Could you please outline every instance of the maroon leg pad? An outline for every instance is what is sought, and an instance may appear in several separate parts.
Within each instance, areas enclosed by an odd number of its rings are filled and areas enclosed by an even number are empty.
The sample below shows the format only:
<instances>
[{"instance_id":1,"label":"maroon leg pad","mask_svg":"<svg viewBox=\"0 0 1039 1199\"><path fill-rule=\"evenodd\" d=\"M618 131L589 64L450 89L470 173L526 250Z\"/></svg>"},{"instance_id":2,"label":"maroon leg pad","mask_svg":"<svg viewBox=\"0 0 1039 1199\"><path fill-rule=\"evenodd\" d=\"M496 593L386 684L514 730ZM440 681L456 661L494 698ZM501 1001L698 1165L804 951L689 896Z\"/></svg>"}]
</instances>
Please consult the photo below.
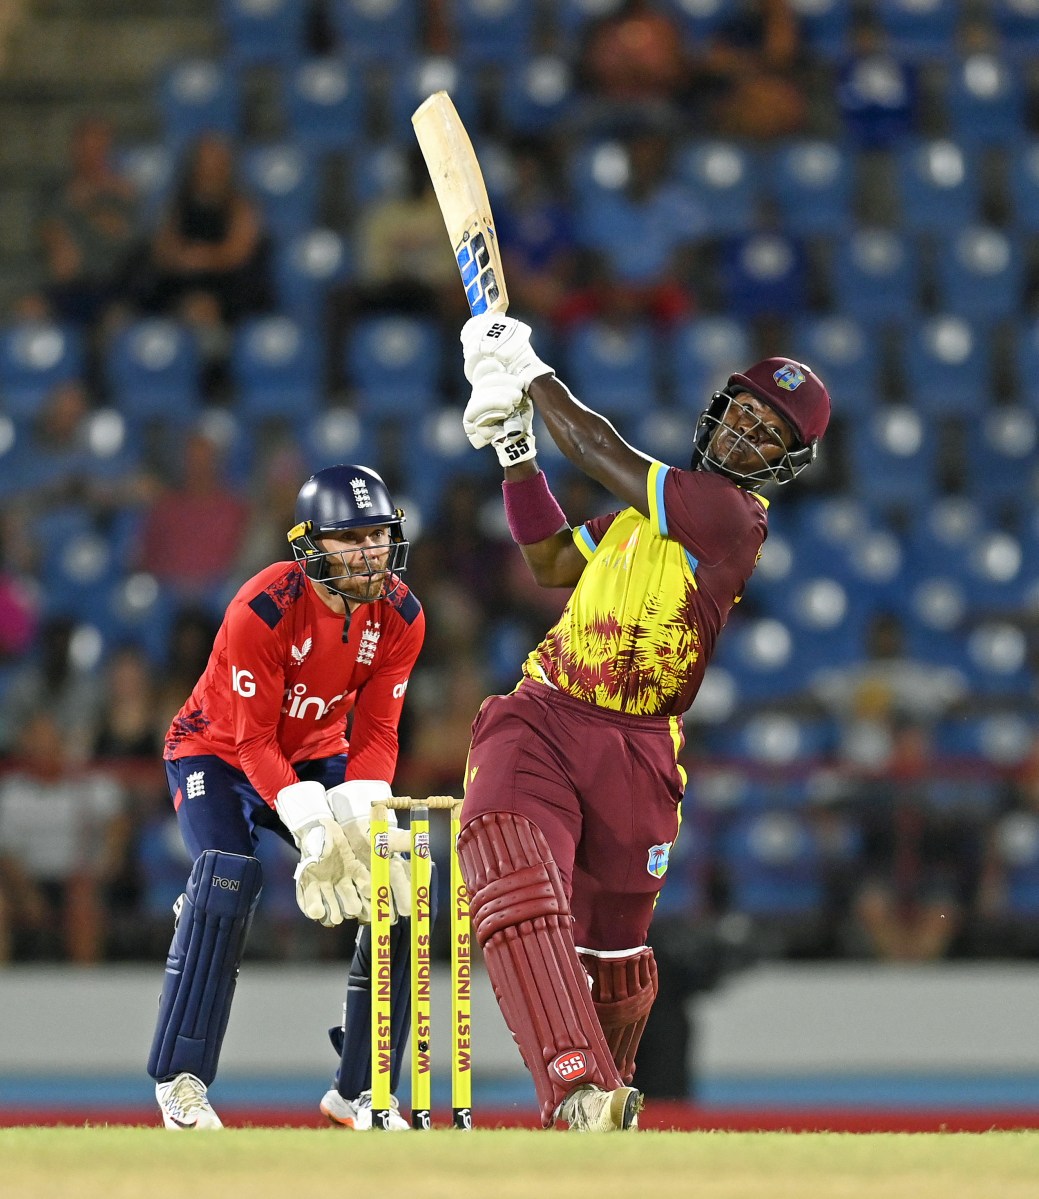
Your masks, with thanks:
<instances>
[{"instance_id":1,"label":"maroon leg pad","mask_svg":"<svg viewBox=\"0 0 1039 1199\"><path fill-rule=\"evenodd\" d=\"M623 957L602 957L583 950L578 956L591 978L593 1003L617 1069L624 1082L630 1084L634 1075L636 1053L658 990L657 970L652 948L645 947L636 953Z\"/></svg>"},{"instance_id":2,"label":"maroon leg pad","mask_svg":"<svg viewBox=\"0 0 1039 1199\"><path fill-rule=\"evenodd\" d=\"M573 940L572 921L562 883L542 832L525 817L503 811L479 815L462 829L458 842L459 863L469 894L473 926L500 1009L534 1081L543 1126L550 1126L557 1106L576 1085L591 1083L610 1091L622 1085L596 1014L586 973L579 960Z\"/></svg>"}]
</instances>

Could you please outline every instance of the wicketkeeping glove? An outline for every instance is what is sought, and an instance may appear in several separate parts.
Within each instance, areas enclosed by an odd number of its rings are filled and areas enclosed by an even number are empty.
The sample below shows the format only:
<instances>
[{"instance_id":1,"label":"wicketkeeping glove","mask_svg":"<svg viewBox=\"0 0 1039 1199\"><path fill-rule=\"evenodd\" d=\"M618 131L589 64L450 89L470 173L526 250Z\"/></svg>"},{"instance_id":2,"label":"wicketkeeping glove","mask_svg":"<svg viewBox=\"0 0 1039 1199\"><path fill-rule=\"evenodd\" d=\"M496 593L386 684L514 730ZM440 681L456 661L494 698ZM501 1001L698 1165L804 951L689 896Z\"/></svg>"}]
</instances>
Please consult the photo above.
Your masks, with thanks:
<instances>
[{"instance_id":1,"label":"wicketkeeping glove","mask_svg":"<svg viewBox=\"0 0 1039 1199\"><path fill-rule=\"evenodd\" d=\"M520 381L524 389L536 378L554 373L552 368L539 359L530 344L531 327L503 314L486 313L469 319L463 327L460 338L463 348L465 376L471 384L476 384L481 376L480 365L486 359L492 359L507 373Z\"/></svg>"},{"instance_id":2,"label":"wicketkeeping glove","mask_svg":"<svg viewBox=\"0 0 1039 1199\"><path fill-rule=\"evenodd\" d=\"M292 834L302 857L294 873L297 903L305 915L327 927L337 926L349 917L370 922L370 880L366 857L359 860L331 811L322 785L315 781L301 781L281 789L275 803L276 812Z\"/></svg>"},{"instance_id":3,"label":"wicketkeeping glove","mask_svg":"<svg viewBox=\"0 0 1039 1199\"><path fill-rule=\"evenodd\" d=\"M379 780L350 780L330 789L327 794L328 803L353 852L370 864L370 818L372 801L390 798L392 793L389 784ZM410 859L402 856L410 847L410 832L396 827L396 813L391 809L388 814L388 847L390 852L389 869L391 900L391 923L396 923L398 916L411 917L411 888ZM370 902L369 910L364 922L370 922Z\"/></svg>"}]
</instances>

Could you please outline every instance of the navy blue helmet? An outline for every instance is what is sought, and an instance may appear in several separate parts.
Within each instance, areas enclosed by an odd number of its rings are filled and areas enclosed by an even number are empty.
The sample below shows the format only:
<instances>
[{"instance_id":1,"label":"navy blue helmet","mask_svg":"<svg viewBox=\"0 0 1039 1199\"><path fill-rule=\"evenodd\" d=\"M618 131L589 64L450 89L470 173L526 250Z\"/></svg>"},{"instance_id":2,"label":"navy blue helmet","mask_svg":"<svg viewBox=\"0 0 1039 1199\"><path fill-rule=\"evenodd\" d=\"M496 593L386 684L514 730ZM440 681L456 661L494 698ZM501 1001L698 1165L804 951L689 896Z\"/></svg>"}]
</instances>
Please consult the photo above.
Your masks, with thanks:
<instances>
[{"instance_id":1,"label":"navy blue helmet","mask_svg":"<svg viewBox=\"0 0 1039 1199\"><path fill-rule=\"evenodd\" d=\"M350 600L368 602L391 595L400 585L400 577L405 571L409 544L403 535L404 512L395 506L381 476L366 466L341 464L323 469L308 479L298 494L295 507L296 524L287 534L294 556L310 578ZM337 553L323 550L317 542L324 536L333 536L350 528L386 527L388 535L388 556L385 563L368 557L373 546L361 551L365 569L333 574L329 559ZM386 584L379 596L361 596L334 585L350 578L367 578L385 573ZM338 562L334 569L342 571Z\"/></svg>"}]
</instances>

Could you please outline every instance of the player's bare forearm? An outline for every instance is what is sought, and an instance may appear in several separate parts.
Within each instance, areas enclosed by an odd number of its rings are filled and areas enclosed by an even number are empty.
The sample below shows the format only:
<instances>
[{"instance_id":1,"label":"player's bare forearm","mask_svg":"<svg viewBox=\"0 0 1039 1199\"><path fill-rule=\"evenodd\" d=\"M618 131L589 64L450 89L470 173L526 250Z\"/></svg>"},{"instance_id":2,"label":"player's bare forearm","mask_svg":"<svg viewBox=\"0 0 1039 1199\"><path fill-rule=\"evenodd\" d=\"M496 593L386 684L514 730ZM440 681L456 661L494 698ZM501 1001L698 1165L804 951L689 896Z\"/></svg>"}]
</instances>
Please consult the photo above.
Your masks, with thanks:
<instances>
[{"instance_id":1,"label":"player's bare forearm","mask_svg":"<svg viewBox=\"0 0 1039 1199\"><path fill-rule=\"evenodd\" d=\"M610 422L584 405L554 376L546 375L533 380L527 391L561 453L575 466L624 502L634 507L644 515L648 515L647 478L651 460L625 442Z\"/></svg>"}]
</instances>

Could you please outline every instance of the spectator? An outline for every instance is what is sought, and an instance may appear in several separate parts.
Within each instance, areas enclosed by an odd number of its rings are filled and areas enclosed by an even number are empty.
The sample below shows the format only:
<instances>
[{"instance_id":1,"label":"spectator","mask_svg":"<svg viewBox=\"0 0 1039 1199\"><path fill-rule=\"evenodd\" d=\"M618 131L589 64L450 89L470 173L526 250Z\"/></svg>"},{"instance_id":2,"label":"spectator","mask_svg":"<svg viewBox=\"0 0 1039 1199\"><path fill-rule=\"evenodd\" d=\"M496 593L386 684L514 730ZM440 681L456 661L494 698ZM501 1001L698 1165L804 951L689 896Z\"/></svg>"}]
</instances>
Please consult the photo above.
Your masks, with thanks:
<instances>
[{"instance_id":1,"label":"spectator","mask_svg":"<svg viewBox=\"0 0 1039 1199\"><path fill-rule=\"evenodd\" d=\"M515 175L506 198L495 206L504 269L511 302L537 319L548 321L556 319L575 285L576 247L570 207L558 184L564 171L551 146L532 140L515 146L512 159Z\"/></svg>"},{"instance_id":2,"label":"spectator","mask_svg":"<svg viewBox=\"0 0 1039 1199\"><path fill-rule=\"evenodd\" d=\"M229 582L248 519L248 503L229 483L221 445L202 428L196 428L185 439L180 465L180 480L157 498L145 515L140 544L139 565L181 600L219 604L221 588Z\"/></svg>"},{"instance_id":3,"label":"spectator","mask_svg":"<svg viewBox=\"0 0 1039 1199\"><path fill-rule=\"evenodd\" d=\"M798 24L786 0L743 0L734 7L733 14L719 25L701 53L696 55L691 90L693 103L706 104L705 115L711 131L724 136L761 139L773 139L803 133L809 116L806 71Z\"/></svg>"},{"instance_id":4,"label":"spectator","mask_svg":"<svg viewBox=\"0 0 1039 1199\"><path fill-rule=\"evenodd\" d=\"M206 383L212 393L225 385L228 329L245 316L270 309L273 300L269 272L269 242L258 208L237 181L233 148L217 134L204 134L189 151L170 204L151 242L147 262L134 287L144 310L179 316L195 328L207 368Z\"/></svg>"},{"instance_id":5,"label":"spectator","mask_svg":"<svg viewBox=\"0 0 1039 1199\"><path fill-rule=\"evenodd\" d=\"M92 115L77 123L71 138L68 176L55 190L40 227L47 282L41 299L44 313L60 320L91 327L106 317L116 305L127 298L128 267L140 236L138 202L134 186L111 165L112 129L106 120Z\"/></svg>"},{"instance_id":6,"label":"spectator","mask_svg":"<svg viewBox=\"0 0 1039 1199\"><path fill-rule=\"evenodd\" d=\"M104 903L106 886L122 870L129 831L122 791L113 777L75 765L67 755L65 728L52 711L45 706L34 711L19 729L19 757L14 770L0 782L0 961L10 960L13 954L31 957L50 956L60 941L59 953L76 964L94 964L102 958L106 936Z\"/></svg>"},{"instance_id":7,"label":"spectator","mask_svg":"<svg viewBox=\"0 0 1039 1199\"><path fill-rule=\"evenodd\" d=\"M19 740L20 732L35 712L48 710L61 727L66 761L82 762L89 757L100 699L100 687L91 663L82 662L75 637L77 624L69 617L52 616L44 621L40 630L35 653L20 666L8 685L0 711L0 755L15 757L24 752Z\"/></svg>"},{"instance_id":8,"label":"spectator","mask_svg":"<svg viewBox=\"0 0 1039 1199\"><path fill-rule=\"evenodd\" d=\"M29 582L14 565L11 557L6 554L2 538L3 530L0 526L0 665L18 660L32 645L37 629L37 605Z\"/></svg>"},{"instance_id":9,"label":"spectator","mask_svg":"<svg viewBox=\"0 0 1039 1199\"><path fill-rule=\"evenodd\" d=\"M186 603L180 607L173 619L169 634L166 656L159 672L157 704L159 725L165 730L183 703L184 695L189 693L197 680L204 672L219 623L211 612L198 604Z\"/></svg>"},{"instance_id":10,"label":"spectator","mask_svg":"<svg viewBox=\"0 0 1039 1199\"><path fill-rule=\"evenodd\" d=\"M268 453L254 472L253 496L246 534L236 559L236 574L245 579L276 560L291 560L291 549L286 537L286 530L292 527L295 502L300 478L307 474L298 445L282 441Z\"/></svg>"}]
</instances>

